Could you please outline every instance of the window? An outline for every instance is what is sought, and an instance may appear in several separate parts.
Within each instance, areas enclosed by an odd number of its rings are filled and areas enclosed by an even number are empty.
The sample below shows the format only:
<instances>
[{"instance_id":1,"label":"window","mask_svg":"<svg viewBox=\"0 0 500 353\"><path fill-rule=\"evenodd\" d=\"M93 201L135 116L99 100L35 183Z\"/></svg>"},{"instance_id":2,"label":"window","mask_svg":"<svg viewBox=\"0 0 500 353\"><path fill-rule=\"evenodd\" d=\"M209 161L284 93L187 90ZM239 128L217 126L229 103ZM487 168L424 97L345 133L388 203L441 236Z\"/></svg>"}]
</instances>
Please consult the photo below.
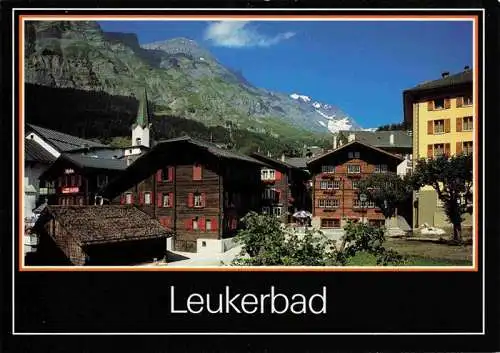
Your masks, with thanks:
<instances>
[{"instance_id":1,"label":"window","mask_svg":"<svg viewBox=\"0 0 500 353\"><path fill-rule=\"evenodd\" d=\"M359 180L353 180L352 183L352 188L354 189L358 189L359 187Z\"/></svg>"},{"instance_id":2,"label":"window","mask_svg":"<svg viewBox=\"0 0 500 353\"><path fill-rule=\"evenodd\" d=\"M271 213L270 212L270 207L266 206L262 207L262 213L267 214Z\"/></svg>"},{"instance_id":3,"label":"window","mask_svg":"<svg viewBox=\"0 0 500 353\"><path fill-rule=\"evenodd\" d=\"M321 168L322 173L335 173L335 166L331 165L322 165Z\"/></svg>"},{"instance_id":4,"label":"window","mask_svg":"<svg viewBox=\"0 0 500 353\"><path fill-rule=\"evenodd\" d=\"M471 141L467 141L463 142L463 153L466 154L472 154L473 152L473 142Z\"/></svg>"},{"instance_id":5,"label":"window","mask_svg":"<svg viewBox=\"0 0 500 353\"><path fill-rule=\"evenodd\" d=\"M197 217L193 219L192 222L192 228L193 230L197 230L199 229L198 224L198 219Z\"/></svg>"},{"instance_id":6,"label":"window","mask_svg":"<svg viewBox=\"0 0 500 353\"><path fill-rule=\"evenodd\" d=\"M360 208L361 206L361 202L360 200L356 198L357 199L353 199L353 208Z\"/></svg>"},{"instance_id":7,"label":"window","mask_svg":"<svg viewBox=\"0 0 500 353\"><path fill-rule=\"evenodd\" d=\"M212 221L209 219L207 219L205 223L205 227L206 231L211 231L212 229Z\"/></svg>"},{"instance_id":8,"label":"window","mask_svg":"<svg viewBox=\"0 0 500 353\"><path fill-rule=\"evenodd\" d=\"M334 181L330 180L322 180L320 183L320 189L325 190L330 190L334 188Z\"/></svg>"},{"instance_id":9,"label":"window","mask_svg":"<svg viewBox=\"0 0 500 353\"><path fill-rule=\"evenodd\" d=\"M319 199L319 208L336 208L340 207L340 200L338 199Z\"/></svg>"},{"instance_id":10,"label":"window","mask_svg":"<svg viewBox=\"0 0 500 353\"><path fill-rule=\"evenodd\" d=\"M386 221L382 220L371 219L368 221L370 225L376 227L380 227L385 226L385 222Z\"/></svg>"},{"instance_id":11,"label":"window","mask_svg":"<svg viewBox=\"0 0 500 353\"><path fill-rule=\"evenodd\" d=\"M468 95L463 97L463 104L467 106L472 105L473 103L473 99L472 95Z\"/></svg>"},{"instance_id":12,"label":"window","mask_svg":"<svg viewBox=\"0 0 500 353\"><path fill-rule=\"evenodd\" d=\"M276 192L275 190L270 188L266 188L264 191L264 199L267 200L274 200L276 197Z\"/></svg>"},{"instance_id":13,"label":"window","mask_svg":"<svg viewBox=\"0 0 500 353\"><path fill-rule=\"evenodd\" d=\"M82 197L77 197L76 200L76 204L81 206L84 205L84 198ZM102 198L101 199L102 201Z\"/></svg>"},{"instance_id":14,"label":"window","mask_svg":"<svg viewBox=\"0 0 500 353\"><path fill-rule=\"evenodd\" d=\"M202 166L199 164L195 164L193 167L193 180L202 180Z\"/></svg>"},{"instance_id":15,"label":"window","mask_svg":"<svg viewBox=\"0 0 500 353\"><path fill-rule=\"evenodd\" d=\"M275 180L275 170L271 169L262 169L261 172L261 180Z\"/></svg>"},{"instance_id":16,"label":"window","mask_svg":"<svg viewBox=\"0 0 500 353\"><path fill-rule=\"evenodd\" d=\"M281 207L273 207L273 215L277 217L278 217L282 215L282 211Z\"/></svg>"},{"instance_id":17,"label":"window","mask_svg":"<svg viewBox=\"0 0 500 353\"><path fill-rule=\"evenodd\" d=\"M125 203L128 204L132 204L132 193L126 193L125 196Z\"/></svg>"},{"instance_id":18,"label":"window","mask_svg":"<svg viewBox=\"0 0 500 353\"><path fill-rule=\"evenodd\" d=\"M97 186L100 187L106 185L108 181L108 179L107 175L98 175L97 178Z\"/></svg>"},{"instance_id":19,"label":"window","mask_svg":"<svg viewBox=\"0 0 500 353\"><path fill-rule=\"evenodd\" d=\"M194 194L194 207L201 208L199 207L203 207L203 202L202 195L200 194Z\"/></svg>"},{"instance_id":20,"label":"window","mask_svg":"<svg viewBox=\"0 0 500 353\"><path fill-rule=\"evenodd\" d=\"M144 195L144 204L149 205L151 204L151 192L145 192Z\"/></svg>"},{"instance_id":21,"label":"window","mask_svg":"<svg viewBox=\"0 0 500 353\"><path fill-rule=\"evenodd\" d=\"M160 172L161 172L161 181L165 182L168 181L172 181L173 179L173 167L169 166L162 168Z\"/></svg>"},{"instance_id":22,"label":"window","mask_svg":"<svg viewBox=\"0 0 500 353\"><path fill-rule=\"evenodd\" d=\"M374 208L376 207L374 201L366 201L365 203L365 207L370 208Z\"/></svg>"},{"instance_id":23,"label":"window","mask_svg":"<svg viewBox=\"0 0 500 353\"><path fill-rule=\"evenodd\" d=\"M361 170L360 165L349 164L351 165L347 165L347 172L350 174L356 174L361 172Z\"/></svg>"},{"instance_id":24,"label":"window","mask_svg":"<svg viewBox=\"0 0 500 353\"><path fill-rule=\"evenodd\" d=\"M444 109L445 107L445 102L444 98L439 98L441 99L436 99L433 101L434 107L434 109Z\"/></svg>"},{"instance_id":25,"label":"window","mask_svg":"<svg viewBox=\"0 0 500 353\"><path fill-rule=\"evenodd\" d=\"M435 120L433 121L434 127L434 131L433 129L434 134L439 134L444 133L444 119L439 119L441 120Z\"/></svg>"},{"instance_id":26,"label":"window","mask_svg":"<svg viewBox=\"0 0 500 353\"><path fill-rule=\"evenodd\" d=\"M376 207L374 201L367 201L363 204L360 200L356 198L357 199L353 199L353 208L374 208Z\"/></svg>"},{"instance_id":27,"label":"window","mask_svg":"<svg viewBox=\"0 0 500 353\"><path fill-rule=\"evenodd\" d=\"M171 203L170 194L166 193L165 193L163 194L162 195L162 207L171 207Z\"/></svg>"},{"instance_id":28,"label":"window","mask_svg":"<svg viewBox=\"0 0 500 353\"><path fill-rule=\"evenodd\" d=\"M472 116L468 116L463 118L463 131L472 131L473 129L473 125Z\"/></svg>"},{"instance_id":29,"label":"window","mask_svg":"<svg viewBox=\"0 0 500 353\"><path fill-rule=\"evenodd\" d=\"M340 228L340 219L322 218L321 221L321 227L326 228Z\"/></svg>"},{"instance_id":30,"label":"window","mask_svg":"<svg viewBox=\"0 0 500 353\"><path fill-rule=\"evenodd\" d=\"M434 154L433 152L434 157L444 156L444 144L434 144L433 146L434 150Z\"/></svg>"},{"instance_id":31,"label":"window","mask_svg":"<svg viewBox=\"0 0 500 353\"><path fill-rule=\"evenodd\" d=\"M387 166L386 164L382 164L380 165L375 165L375 173L383 173L387 172Z\"/></svg>"},{"instance_id":32,"label":"window","mask_svg":"<svg viewBox=\"0 0 500 353\"><path fill-rule=\"evenodd\" d=\"M360 157L360 152L348 152L348 158L351 159L359 159Z\"/></svg>"}]
</instances>

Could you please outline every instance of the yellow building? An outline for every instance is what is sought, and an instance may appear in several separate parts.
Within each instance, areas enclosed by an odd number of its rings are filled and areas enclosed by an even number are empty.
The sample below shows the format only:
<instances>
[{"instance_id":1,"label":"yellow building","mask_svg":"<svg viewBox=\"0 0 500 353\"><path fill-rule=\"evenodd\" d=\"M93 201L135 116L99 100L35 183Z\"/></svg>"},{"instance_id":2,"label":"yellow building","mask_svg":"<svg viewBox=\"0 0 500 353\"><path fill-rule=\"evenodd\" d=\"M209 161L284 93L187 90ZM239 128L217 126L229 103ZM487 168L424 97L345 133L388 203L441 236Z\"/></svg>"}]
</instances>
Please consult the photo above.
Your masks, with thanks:
<instances>
[{"instance_id":1,"label":"yellow building","mask_svg":"<svg viewBox=\"0 0 500 353\"><path fill-rule=\"evenodd\" d=\"M473 72L466 66L463 72L451 75L445 71L440 79L422 83L413 88L404 91L403 95L404 105L404 120L413 127L413 158L416 162L419 158L432 158L443 154L452 155L460 153L473 153L473 129L474 121L473 92ZM440 201L434 189L429 186L422 189L415 193L413 225L416 228L425 223L438 227L449 226ZM471 217L467 215L464 224L471 224Z\"/></svg>"}]
</instances>

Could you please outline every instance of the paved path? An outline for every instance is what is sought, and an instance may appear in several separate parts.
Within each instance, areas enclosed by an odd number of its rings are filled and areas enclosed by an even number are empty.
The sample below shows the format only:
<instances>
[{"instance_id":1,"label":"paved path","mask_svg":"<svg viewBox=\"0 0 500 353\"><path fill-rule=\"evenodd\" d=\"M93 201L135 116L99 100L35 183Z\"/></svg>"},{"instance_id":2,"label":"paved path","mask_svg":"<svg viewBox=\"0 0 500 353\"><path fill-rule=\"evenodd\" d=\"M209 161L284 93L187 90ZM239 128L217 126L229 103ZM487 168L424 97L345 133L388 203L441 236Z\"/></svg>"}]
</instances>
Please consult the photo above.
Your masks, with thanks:
<instances>
[{"instance_id":1,"label":"paved path","mask_svg":"<svg viewBox=\"0 0 500 353\"><path fill-rule=\"evenodd\" d=\"M172 267L195 267L220 266L229 265L232 260L238 255L241 250L241 246L237 246L229 250L224 253L211 253L205 254L185 252L173 251L168 251L169 261L167 266Z\"/></svg>"}]
</instances>

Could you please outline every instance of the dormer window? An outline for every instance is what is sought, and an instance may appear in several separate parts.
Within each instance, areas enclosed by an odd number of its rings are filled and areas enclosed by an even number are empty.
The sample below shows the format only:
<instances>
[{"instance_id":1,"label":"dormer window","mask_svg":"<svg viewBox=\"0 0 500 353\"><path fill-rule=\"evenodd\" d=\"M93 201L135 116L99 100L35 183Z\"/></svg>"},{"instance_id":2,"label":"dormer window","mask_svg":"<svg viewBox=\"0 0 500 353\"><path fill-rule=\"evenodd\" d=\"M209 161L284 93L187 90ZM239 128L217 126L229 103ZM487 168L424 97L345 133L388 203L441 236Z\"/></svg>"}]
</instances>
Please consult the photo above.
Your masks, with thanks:
<instances>
[{"instance_id":1,"label":"dormer window","mask_svg":"<svg viewBox=\"0 0 500 353\"><path fill-rule=\"evenodd\" d=\"M140 146L141 144L141 138L136 138L136 145Z\"/></svg>"},{"instance_id":2,"label":"dormer window","mask_svg":"<svg viewBox=\"0 0 500 353\"><path fill-rule=\"evenodd\" d=\"M322 173L335 173L335 166L331 165L322 165L321 168Z\"/></svg>"}]
</instances>

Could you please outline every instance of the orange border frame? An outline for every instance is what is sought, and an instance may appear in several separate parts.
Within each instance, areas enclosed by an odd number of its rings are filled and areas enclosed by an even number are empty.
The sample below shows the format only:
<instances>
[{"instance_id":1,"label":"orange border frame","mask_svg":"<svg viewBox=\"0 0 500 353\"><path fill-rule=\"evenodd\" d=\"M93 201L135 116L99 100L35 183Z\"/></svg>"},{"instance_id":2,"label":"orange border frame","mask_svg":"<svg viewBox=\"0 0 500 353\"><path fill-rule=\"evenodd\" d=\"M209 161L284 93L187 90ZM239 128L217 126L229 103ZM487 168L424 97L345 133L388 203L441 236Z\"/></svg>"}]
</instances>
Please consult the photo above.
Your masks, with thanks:
<instances>
[{"instance_id":1,"label":"orange border frame","mask_svg":"<svg viewBox=\"0 0 500 353\"><path fill-rule=\"evenodd\" d=\"M478 211L474 212L474 242L473 266L416 267L307 267L177 267L160 266L144 267L109 267L78 267L24 266L23 239L24 221L21 216L24 195L21 186L25 182L21 176L23 172L24 151L22 147L24 120L24 93L23 26L25 20L67 20L132 19L140 20L147 16L153 20L208 20L249 19L274 21L280 21L284 19L325 20L340 19L351 20L370 19L384 21L384 19L433 19L437 21L449 19L464 20L472 20L474 27L473 63L474 77L474 88L475 114L478 118L478 100L479 31L479 15L385 15L381 16L367 15L301 15L278 15L274 14L250 15L160 15L156 16L124 15L50 15L18 15L18 34L19 38L18 47L18 107L19 113L18 120L19 124L18 143L19 152L18 181L19 190L18 223L19 229L18 242L19 246L18 255L18 272L25 272L133 272L150 271L159 272L477 272L479 255L479 220ZM473 180L478 181L478 175L478 119L475 119L474 150L475 158ZM474 183L474 207L478 206L478 197L477 182Z\"/></svg>"}]
</instances>

